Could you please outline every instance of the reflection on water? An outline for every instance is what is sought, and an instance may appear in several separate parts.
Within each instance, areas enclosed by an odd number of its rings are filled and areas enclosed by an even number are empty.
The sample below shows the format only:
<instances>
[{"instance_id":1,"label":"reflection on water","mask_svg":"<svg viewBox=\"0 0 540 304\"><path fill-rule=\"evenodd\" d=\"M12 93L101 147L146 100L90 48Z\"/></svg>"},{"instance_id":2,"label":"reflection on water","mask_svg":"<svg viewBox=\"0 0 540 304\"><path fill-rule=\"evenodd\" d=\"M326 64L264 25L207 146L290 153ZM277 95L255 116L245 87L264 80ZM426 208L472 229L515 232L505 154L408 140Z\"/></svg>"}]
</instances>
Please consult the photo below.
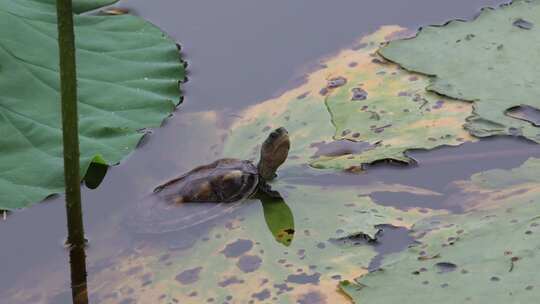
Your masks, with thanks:
<instances>
[{"instance_id":1,"label":"reflection on water","mask_svg":"<svg viewBox=\"0 0 540 304\"><path fill-rule=\"evenodd\" d=\"M87 274L86 267L86 255L84 246L71 246L69 250L70 252L70 256L69 260L70 266L71 280L72 298L73 304L88 304Z\"/></svg>"},{"instance_id":2,"label":"reflection on water","mask_svg":"<svg viewBox=\"0 0 540 304\"><path fill-rule=\"evenodd\" d=\"M132 214L127 217L126 223L131 231L140 234L161 234L177 232L199 226L207 226L214 220L234 212L241 207L244 202L240 201L228 203L194 202L176 203L163 200L157 193L153 193L134 205Z\"/></svg>"},{"instance_id":3,"label":"reflection on water","mask_svg":"<svg viewBox=\"0 0 540 304\"><path fill-rule=\"evenodd\" d=\"M78 174L75 174L75 187L73 187L73 183L66 179L66 185L67 189L76 189L71 191L66 198L67 237L66 244L69 249L69 257L71 284L72 303L77 304L88 304L87 274L86 265L86 255L85 251L86 243L80 190L77 186ZM65 171L66 176L68 176L68 171ZM66 167L70 164L65 163Z\"/></svg>"},{"instance_id":4,"label":"reflection on water","mask_svg":"<svg viewBox=\"0 0 540 304\"><path fill-rule=\"evenodd\" d=\"M259 198L261 201L263 207L264 217L266 223L269 230L272 234L277 242L289 247L293 240L295 231L294 218L292 211L280 194L271 198L268 194L260 194Z\"/></svg>"},{"instance_id":5,"label":"reflection on water","mask_svg":"<svg viewBox=\"0 0 540 304\"><path fill-rule=\"evenodd\" d=\"M105 177L106 174L109 167L109 166L106 165L93 162L94 163L91 163L83 180L86 187L90 189L96 189L101 183Z\"/></svg>"},{"instance_id":6,"label":"reflection on water","mask_svg":"<svg viewBox=\"0 0 540 304\"><path fill-rule=\"evenodd\" d=\"M191 248L197 240L204 238L210 230L229 218L236 216L242 207L248 204L253 204L260 200L262 206L263 216L269 231L279 243L289 247L294 237L294 219L292 211L279 193L275 192L272 196L265 193L257 193L254 198L228 203L221 203L189 202L177 204L167 202L163 200L155 193L147 196L135 205L131 213L126 216L124 222L129 234L133 234L138 238L164 243L169 249L180 250Z\"/></svg>"}]
</instances>

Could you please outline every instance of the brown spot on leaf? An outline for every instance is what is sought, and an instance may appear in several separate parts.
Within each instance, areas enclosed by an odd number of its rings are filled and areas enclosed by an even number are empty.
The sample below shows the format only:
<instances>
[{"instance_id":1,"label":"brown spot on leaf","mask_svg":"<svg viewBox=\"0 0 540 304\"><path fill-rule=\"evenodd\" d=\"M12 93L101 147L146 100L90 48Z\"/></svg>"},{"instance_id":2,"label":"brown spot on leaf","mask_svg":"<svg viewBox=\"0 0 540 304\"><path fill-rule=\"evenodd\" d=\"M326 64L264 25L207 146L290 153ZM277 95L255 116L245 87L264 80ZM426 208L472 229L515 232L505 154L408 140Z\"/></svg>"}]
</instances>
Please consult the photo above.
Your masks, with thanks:
<instances>
[{"instance_id":1,"label":"brown spot on leaf","mask_svg":"<svg viewBox=\"0 0 540 304\"><path fill-rule=\"evenodd\" d=\"M335 77L328 80L327 84L327 88L331 89L343 86L344 85L347 83L347 79L341 76L337 76L339 77Z\"/></svg>"},{"instance_id":2,"label":"brown spot on leaf","mask_svg":"<svg viewBox=\"0 0 540 304\"><path fill-rule=\"evenodd\" d=\"M329 302L327 302L327 298L325 295L318 291L311 291L307 293L302 295L298 298L297 304L325 304Z\"/></svg>"},{"instance_id":3,"label":"brown spot on leaf","mask_svg":"<svg viewBox=\"0 0 540 304\"><path fill-rule=\"evenodd\" d=\"M260 301L263 301L271 297L271 294L269 289L265 289L257 293L252 294L251 297L254 298L255 298Z\"/></svg>"},{"instance_id":4,"label":"brown spot on leaf","mask_svg":"<svg viewBox=\"0 0 540 304\"><path fill-rule=\"evenodd\" d=\"M272 285L277 289L277 293L278 295L286 292L292 291L294 288L289 286L285 283L281 283L283 284L276 284Z\"/></svg>"},{"instance_id":5,"label":"brown spot on leaf","mask_svg":"<svg viewBox=\"0 0 540 304\"><path fill-rule=\"evenodd\" d=\"M251 240L243 239L238 239L232 243L227 244L225 248L221 251L227 258L231 258L238 257L249 251L253 247L253 243Z\"/></svg>"},{"instance_id":6,"label":"brown spot on leaf","mask_svg":"<svg viewBox=\"0 0 540 304\"><path fill-rule=\"evenodd\" d=\"M219 286L222 287L226 287L230 285L239 284L243 284L244 282L244 280L239 279L235 276L230 276L232 277L228 277L218 283Z\"/></svg>"},{"instance_id":7,"label":"brown spot on leaf","mask_svg":"<svg viewBox=\"0 0 540 304\"><path fill-rule=\"evenodd\" d=\"M175 277L175 280L185 285L194 283L199 280L199 276L200 272L202 269L202 267L194 267L196 268L188 269L182 272Z\"/></svg>"},{"instance_id":8,"label":"brown spot on leaf","mask_svg":"<svg viewBox=\"0 0 540 304\"><path fill-rule=\"evenodd\" d=\"M359 87L354 87L356 88L352 88L351 91L352 95L351 100L356 101L364 100L367 99L368 93L368 92L363 89Z\"/></svg>"},{"instance_id":9,"label":"brown spot on leaf","mask_svg":"<svg viewBox=\"0 0 540 304\"><path fill-rule=\"evenodd\" d=\"M242 255L236 264L240 270L246 273L255 271L259 268L262 262L262 260L259 256L253 255Z\"/></svg>"},{"instance_id":10,"label":"brown spot on leaf","mask_svg":"<svg viewBox=\"0 0 540 304\"><path fill-rule=\"evenodd\" d=\"M308 96L309 92L304 92L304 93L298 96L297 95L297 99L303 99Z\"/></svg>"},{"instance_id":11,"label":"brown spot on leaf","mask_svg":"<svg viewBox=\"0 0 540 304\"><path fill-rule=\"evenodd\" d=\"M287 277L286 282L298 284L318 284L321 274L317 272L316 273L309 275L305 273L297 274L292 274Z\"/></svg>"}]
</instances>

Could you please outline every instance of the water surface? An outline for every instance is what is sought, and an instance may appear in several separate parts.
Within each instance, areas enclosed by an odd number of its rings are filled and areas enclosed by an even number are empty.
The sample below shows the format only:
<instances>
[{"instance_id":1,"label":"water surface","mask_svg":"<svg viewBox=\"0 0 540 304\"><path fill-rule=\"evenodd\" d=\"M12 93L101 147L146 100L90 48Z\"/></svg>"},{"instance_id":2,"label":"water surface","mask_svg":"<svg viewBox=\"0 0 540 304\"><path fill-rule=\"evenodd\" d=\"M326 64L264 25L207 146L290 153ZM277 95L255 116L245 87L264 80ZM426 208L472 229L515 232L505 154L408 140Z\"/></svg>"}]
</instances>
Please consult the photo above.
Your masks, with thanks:
<instances>
[{"instance_id":1,"label":"water surface","mask_svg":"<svg viewBox=\"0 0 540 304\"><path fill-rule=\"evenodd\" d=\"M189 82L184 85L185 97L184 104L132 154L119 165L109 169L104 181L96 190L83 189L85 225L89 244L87 251L90 276L108 266L109 257L115 257L132 250L137 241L121 224L122 218L139 198L151 192L154 186L195 166L214 160L216 150L211 148L220 138L219 134L208 134L203 123L192 123L188 116L193 112L212 111L210 115L218 115L222 128L226 130L228 122L244 108L256 104L298 84L306 72L317 68L318 60L349 46L361 36L389 23L415 28L424 24L443 23L452 18L473 18L479 11L480 7L504 2L481 0L438 1L428 0L401 1L397 0L365 1L280 0L260 2L245 0L218 1L198 0L163 0L157 1L131 0L120 3L162 28L183 46L183 53L189 64ZM68 303L70 295L68 253L63 247L66 232L65 213L62 197L56 197L29 209L11 214L6 221L0 221L0 238L2 245L0 260L4 261L0 278L0 298L5 298L29 286L39 286L52 297L50 303ZM405 184L429 189L446 194L452 193L451 181L468 178L473 173L494 168L511 168L519 165L530 156L540 156L540 148L530 143L512 138L497 138L455 148L442 148L427 152L410 152L419 165L406 167L378 164L363 174L329 173L324 175L288 177L294 182L317 185L367 185L375 181ZM404 208L417 206L459 210L459 206L445 205L445 196L416 198L393 193L378 193L372 197L377 203ZM395 251L398 246L381 246L379 250ZM252 214L261 211L254 205L244 214ZM168 247L176 250L185 244L171 243ZM382 241L394 239L390 233ZM406 240L401 230L399 236ZM276 246L272 243L261 246Z\"/></svg>"}]
</instances>

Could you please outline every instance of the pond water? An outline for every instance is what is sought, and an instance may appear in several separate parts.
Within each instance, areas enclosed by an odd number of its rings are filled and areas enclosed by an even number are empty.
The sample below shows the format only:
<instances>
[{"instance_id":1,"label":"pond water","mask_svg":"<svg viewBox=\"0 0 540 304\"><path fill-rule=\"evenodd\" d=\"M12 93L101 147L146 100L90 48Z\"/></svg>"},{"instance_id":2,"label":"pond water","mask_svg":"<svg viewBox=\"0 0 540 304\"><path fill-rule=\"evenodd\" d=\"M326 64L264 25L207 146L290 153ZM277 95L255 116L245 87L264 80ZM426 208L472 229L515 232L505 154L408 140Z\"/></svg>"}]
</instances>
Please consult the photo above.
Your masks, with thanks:
<instances>
[{"instance_id":1,"label":"pond water","mask_svg":"<svg viewBox=\"0 0 540 304\"><path fill-rule=\"evenodd\" d=\"M301 203L283 185L284 199L294 215L296 230L292 246L285 247L275 241L265 226L262 205L251 201L225 218L177 234L136 236L125 223L125 215L132 213L134 204L161 182L215 158L214 144L219 138L204 121L196 121L202 111L218 116L218 127L226 130L230 121L244 108L272 97L302 82L305 73L317 68L319 60L351 45L361 36L391 23L414 29L424 24L441 23L452 18L472 18L484 6L495 5L504 1L385 0L381 1L296 1L280 0L261 2L242 0L220 1L192 0L181 1L163 0L158 1L130 0L120 4L156 24L182 44L182 51L189 65L189 80L184 86L185 100L172 117L145 139L138 149L117 166L110 168L102 184L95 190L83 188L84 218L89 245L86 249L90 300L94 303L194 303L214 302L243 303L241 292L249 292L252 301L269 301L296 288L297 303L339 303L348 301L343 296L318 293L309 288L315 286L332 291L339 279L353 277L358 272L338 267L361 256L367 259L355 267L376 268L385 254L402 250L412 241L404 229L385 228L377 244L361 240L329 240L312 235L317 222L311 217L308 200ZM384 163L371 166L366 174L331 172L319 174L283 172L279 181L304 187L367 188L376 183L399 184L430 190L439 194L421 195L404 191L374 191L370 197L378 204L404 210L415 207L461 211L460 203L447 198L453 193L452 182L470 177L474 173L494 168L514 168L531 156L540 156L540 147L522 140L507 138L497 138L450 148L410 152L419 164L406 167ZM66 232L65 211L62 197L55 197L30 209L10 214L5 221L0 220L0 260L4 261L0 278L0 303L71 303L68 251L63 248ZM216 292L215 297L200 297L202 289L213 285L203 280L213 275L204 272L212 268L217 276L232 271L224 265L215 265L208 261L215 255L221 256L222 245L239 246L240 253L231 253L234 258L224 259L232 265L237 264L246 276L246 280L232 274L221 285L239 286L232 295ZM263 261L271 258L275 263L294 268L284 284L275 284L266 291L263 280L275 273L260 274L261 282L247 281L250 275L256 275ZM185 289L180 293L186 298L169 297L167 293L179 282ZM373 245L378 255L374 258L358 249ZM304 257L311 255L316 263L303 265ZM340 256L340 261L318 260L330 256ZM255 227L253 231L241 230L248 225ZM164 278L173 272L169 283ZM162 262L162 269L152 267Z\"/></svg>"}]
</instances>

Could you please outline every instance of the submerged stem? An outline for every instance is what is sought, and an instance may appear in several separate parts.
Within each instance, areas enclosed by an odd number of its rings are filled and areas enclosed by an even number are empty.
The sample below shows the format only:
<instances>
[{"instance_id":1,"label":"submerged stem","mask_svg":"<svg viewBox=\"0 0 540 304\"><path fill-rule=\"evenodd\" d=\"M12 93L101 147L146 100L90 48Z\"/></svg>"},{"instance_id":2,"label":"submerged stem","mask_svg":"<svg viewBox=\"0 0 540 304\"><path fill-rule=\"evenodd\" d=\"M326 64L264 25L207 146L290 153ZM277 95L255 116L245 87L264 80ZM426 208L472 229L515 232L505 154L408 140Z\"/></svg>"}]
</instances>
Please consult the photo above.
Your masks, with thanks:
<instances>
[{"instance_id":1,"label":"submerged stem","mask_svg":"<svg viewBox=\"0 0 540 304\"><path fill-rule=\"evenodd\" d=\"M62 122L63 141L64 173L66 193L66 209L68 229L68 236L67 240L70 250L71 280L73 303L82 304L88 303L85 256L85 243L80 190L80 175L77 102L77 93L75 47L72 5L72 0L57 0L58 39L59 47L60 77Z\"/></svg>"}]
</instances>

